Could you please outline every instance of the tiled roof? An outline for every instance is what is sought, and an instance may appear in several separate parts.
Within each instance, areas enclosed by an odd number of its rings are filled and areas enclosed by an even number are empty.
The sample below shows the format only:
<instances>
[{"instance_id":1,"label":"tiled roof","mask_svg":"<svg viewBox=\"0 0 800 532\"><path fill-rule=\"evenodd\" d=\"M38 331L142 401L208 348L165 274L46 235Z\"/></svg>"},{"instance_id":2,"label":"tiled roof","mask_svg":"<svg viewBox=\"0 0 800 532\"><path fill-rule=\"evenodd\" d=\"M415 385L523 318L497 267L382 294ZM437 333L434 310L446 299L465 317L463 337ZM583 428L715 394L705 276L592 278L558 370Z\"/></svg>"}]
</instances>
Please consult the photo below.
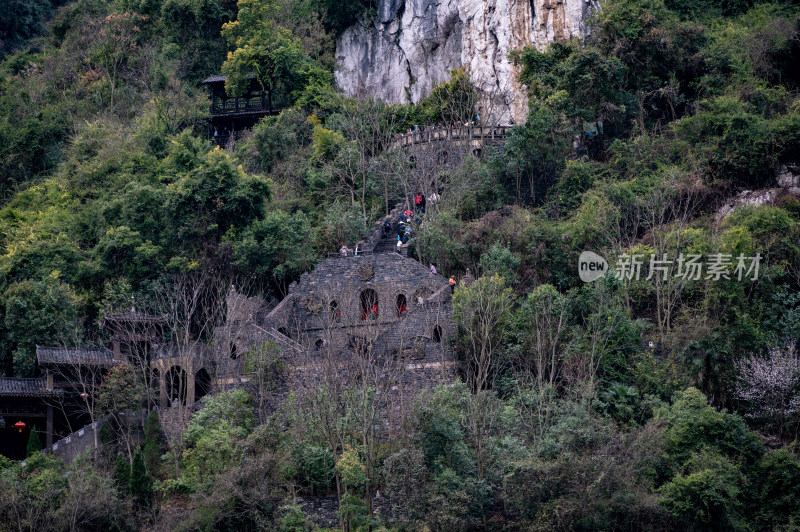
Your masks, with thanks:
<instances>
[{"instance_id":1,"label":"tiled roof","mask_svg":"<svg viewBox=\"0 0 800 532\"><path fill-rule=\"evenodd\" d=\"M203 80L202 84L213 83L222 81L223 83L226 79L226 75L213 75Z\"/></svg>"},{"instance_id":2,"label":"tiled roof","mask_svg":"<svg viewBox=\"0 0 800 532\"><path fill-rule=\"evenodd\" d=\"M222 82L226 81L227 76L219 74L215 74L217 75L212 75L207 78L200 83L202 84ZM252 72L244 76L244 79L254 79L257 77Z\"/></svg>"},{"instance_id":3,"label":"tiled roof","mask_svg":"<svg viewBox=\"0 0 800 532\"><path fill-rule=\"evenodd\" d=\"M23 396L33 397L38 396L52 396L59 395L63 392L57 389L55 390L46 390L46 378L0 378L0 396L14 396L18 397Z\"/></svg>"},{"instance_id":4,"label":"tiled roof","mask_svg":"<svg viewBox=\"0 0 800 532\"><path fill-rule=\"evenodd\" d=\"M75 364L98 365L113 365L119 362L113 359L113 352L107 349L67 348L61 348L37 346L36 351L39 364Z\"/></svg>"}]
</instances>

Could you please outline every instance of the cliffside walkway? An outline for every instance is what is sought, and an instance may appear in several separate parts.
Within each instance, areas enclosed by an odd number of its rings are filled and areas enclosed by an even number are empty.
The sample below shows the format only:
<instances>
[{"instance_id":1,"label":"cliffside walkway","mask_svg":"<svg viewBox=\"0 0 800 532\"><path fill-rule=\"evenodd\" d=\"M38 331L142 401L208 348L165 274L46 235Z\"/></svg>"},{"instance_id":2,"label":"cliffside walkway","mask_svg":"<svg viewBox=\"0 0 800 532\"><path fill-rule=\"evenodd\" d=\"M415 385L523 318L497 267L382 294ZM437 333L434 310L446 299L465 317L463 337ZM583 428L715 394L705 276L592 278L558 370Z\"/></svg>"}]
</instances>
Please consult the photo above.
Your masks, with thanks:
<instances>
[{"instance_id":1,"label":"cliffside walkway","mask_svg":"<svg viewBox=\"0 0 800 532\"><path fill-rule=\"evenodd\" d=\"M405 149L410 153L425 150L431 145L446 144L453 146L469 147L473 150L479 150L486 146L494 146L501 145L505 140L512 126L485 126L465 125L463 126L428 127L398 136L390 145L390 149L400 148Z\"/></svg>"}]
</instances>

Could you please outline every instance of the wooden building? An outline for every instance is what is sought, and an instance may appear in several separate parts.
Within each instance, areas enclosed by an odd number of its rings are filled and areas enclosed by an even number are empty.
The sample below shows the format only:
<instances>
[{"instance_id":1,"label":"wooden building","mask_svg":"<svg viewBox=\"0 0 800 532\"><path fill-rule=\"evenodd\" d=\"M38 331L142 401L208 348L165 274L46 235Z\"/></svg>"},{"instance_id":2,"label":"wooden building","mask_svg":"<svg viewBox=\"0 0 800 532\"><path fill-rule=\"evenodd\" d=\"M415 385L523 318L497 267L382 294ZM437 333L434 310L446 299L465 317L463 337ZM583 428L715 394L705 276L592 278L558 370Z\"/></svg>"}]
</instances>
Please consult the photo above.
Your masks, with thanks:
<instances>
[{"instance_id":1,"label":"wooden building","mask_svg":"<svg viewBox=\"0 0 800 532\"><path fill-rule=\"evenodd\" d=\"M47 379L43 378L0 378L0 454L13 459L24 459L30 431L34 428L45 437L45 444L48 448L52 447L54 435L57 430L64 430L66 423L59 408L63 395L63 390L47 386Z\"/></svg>"},{"instance_id":2,"label":"wooden building","mask_svg":"<svg viewBox=\"0 0 800 532\"><path fill-rule=\"evenodd\" d=\"M208 128L208 138L213 139L221 146L225 146L232 140L237 139L241 131L252 128L261 117L278 114L279 110L272 98L260 87L255 78L251 78L249 88L246 93L240 96L232 97L228 96L225 89L226 75L214 75L205 79L202 83L208 88L210 96L210 111L211 117Z\"/></svg>"}]
</instances>

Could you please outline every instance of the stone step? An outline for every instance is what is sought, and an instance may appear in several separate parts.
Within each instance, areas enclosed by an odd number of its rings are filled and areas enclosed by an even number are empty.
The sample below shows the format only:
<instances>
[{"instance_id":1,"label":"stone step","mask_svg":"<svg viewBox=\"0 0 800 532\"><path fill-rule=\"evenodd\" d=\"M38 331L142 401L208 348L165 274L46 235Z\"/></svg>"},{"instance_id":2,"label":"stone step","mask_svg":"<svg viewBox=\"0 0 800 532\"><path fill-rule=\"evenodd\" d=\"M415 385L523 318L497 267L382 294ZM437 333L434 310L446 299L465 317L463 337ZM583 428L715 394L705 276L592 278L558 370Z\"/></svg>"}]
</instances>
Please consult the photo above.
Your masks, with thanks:
<instances>
[{"instance_id":1,"label":"stone step","mask_svg":"<svg viewBox=\"0 0 800 532\"><path fill-rule=\"evenodd\" d=\"M280 346L295 352L299 354L303 352L304 350L303 346L289 337L274 328L268 328L270 329L265 329L266 333Z\"/></svg>"},{"instance_id":2,"label":"stone step","mask_svg":"<svg viewBox=\"0 0 800 532\"><path fill-rule=\"evenodd\" d=\"M397 239L395 238L388 237L390 238L384 238L379 241L378 242L373 249L373 252L376 253L390 252L395 251Z\"/></svg>"}]
</instances>

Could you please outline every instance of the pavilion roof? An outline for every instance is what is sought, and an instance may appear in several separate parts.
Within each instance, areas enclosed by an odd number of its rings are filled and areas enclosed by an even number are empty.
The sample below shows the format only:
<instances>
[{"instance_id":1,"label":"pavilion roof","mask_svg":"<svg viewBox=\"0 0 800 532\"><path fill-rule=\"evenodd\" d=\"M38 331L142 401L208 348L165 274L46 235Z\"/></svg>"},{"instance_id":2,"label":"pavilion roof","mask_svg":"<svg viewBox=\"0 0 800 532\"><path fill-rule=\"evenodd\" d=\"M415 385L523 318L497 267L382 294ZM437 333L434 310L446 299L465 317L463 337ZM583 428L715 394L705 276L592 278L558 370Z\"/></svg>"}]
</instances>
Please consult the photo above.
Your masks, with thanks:
<instances>
[{"instance_id":1,"label":"pavilion roof","mask_svg":"<svg viewBox=\"0 0 800 532\"><path fill-rule=\"evenodd\" d=\"M104 348L100 349L82 348L62 348L41 346L37 346L36 351L38 361L40 365L64 365L69 364L74 365L78 364L85 365L115 365L122 362L114 359L113 351Z\"/></svg>"},{"instance_id":2,"label":"pavilion roof","mask_svg":"<svg viewBox=\"0 0 800 532\"><path fill-rule=\"evenodd\" d=\"M46 384L46 378L0 378L0 397L34 397L57 396L63 393L61 389L48 390Z\"/></svg>"}]
</instances>

